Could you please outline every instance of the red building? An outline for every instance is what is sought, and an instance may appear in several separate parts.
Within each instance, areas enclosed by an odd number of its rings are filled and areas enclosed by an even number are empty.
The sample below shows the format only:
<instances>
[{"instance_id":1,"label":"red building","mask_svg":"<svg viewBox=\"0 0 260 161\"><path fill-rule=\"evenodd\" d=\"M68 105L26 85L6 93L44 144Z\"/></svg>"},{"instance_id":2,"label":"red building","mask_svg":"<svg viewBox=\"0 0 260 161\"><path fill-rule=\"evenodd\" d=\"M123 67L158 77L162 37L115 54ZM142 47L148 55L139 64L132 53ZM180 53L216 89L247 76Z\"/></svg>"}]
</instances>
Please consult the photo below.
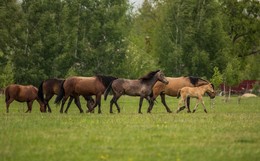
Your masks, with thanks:
<instances>
[{"instance_id":1,"label":"red building","mask_svg":"<svg viewBox=\"0 0 260 161\"><path fill-rule=\"evenodd\" d=\"M257 83L260 85L260 80L246 80L242 81L239 85L235 86L232 86L231 89L232 93L236 93L236 94L248 92L251 92L253 88L253 85ZM221 91L224 91L224 84L221 84L220 89L221 87ZM225 92L228 92L229 88L227 85L225 88Z\"/></svg>"}]
</instances>

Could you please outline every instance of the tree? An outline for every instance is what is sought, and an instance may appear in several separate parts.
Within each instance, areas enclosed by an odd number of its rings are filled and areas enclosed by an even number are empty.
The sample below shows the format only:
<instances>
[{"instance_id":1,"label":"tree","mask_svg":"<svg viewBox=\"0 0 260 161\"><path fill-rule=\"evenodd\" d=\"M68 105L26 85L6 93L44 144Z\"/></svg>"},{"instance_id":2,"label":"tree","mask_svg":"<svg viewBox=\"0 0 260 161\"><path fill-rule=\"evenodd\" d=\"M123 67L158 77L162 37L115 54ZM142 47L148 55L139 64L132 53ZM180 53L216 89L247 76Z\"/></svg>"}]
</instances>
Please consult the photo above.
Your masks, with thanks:
<instances>
[{"instance_id":1,"label":"tree","mask_svg":"<svg viewBox=\"0 0 260 161\"><path fill-rule=\"evenodd\" d=\"M220 88L218 87L222 84L220 83L223 83L223 76L220 72L218 68L219 67L214 67L214 73L211 79L210 78L210 82L215 86L215 89Z\"/></svg>"},{"instance_id":2,"label":"tree","mask_svg":"<svg viewBox=\"0 0 260 161\"><path fill-rule=\"evenodd\" d=\"M222 4L221 2L223 13L224 13L226 18L225 25L228 34L232 43L232 53L237 56L240 57L244 57L256 54L260 54L260 50L259 46L260 42L260 32L259 34L260 27L259 14L260 6L260 2L257 0L239 0L241 1L233 0L222 0Z\"/></svg>"},{"instance_id":3,"label":"tree","mask_svg":"<svg viewBox=\"0 0 260 161\"><path fill-rule=\"evenodd\" d=\"M226 69L224 71L224 82L229 88L229 93L228 97L230 100L231 91L231 87L238 84L241 80L240 69L240 63L238 59L236 58L232 58L234 59L228 59L231 60L227 65Z\"/></svg>"}]
</instances>

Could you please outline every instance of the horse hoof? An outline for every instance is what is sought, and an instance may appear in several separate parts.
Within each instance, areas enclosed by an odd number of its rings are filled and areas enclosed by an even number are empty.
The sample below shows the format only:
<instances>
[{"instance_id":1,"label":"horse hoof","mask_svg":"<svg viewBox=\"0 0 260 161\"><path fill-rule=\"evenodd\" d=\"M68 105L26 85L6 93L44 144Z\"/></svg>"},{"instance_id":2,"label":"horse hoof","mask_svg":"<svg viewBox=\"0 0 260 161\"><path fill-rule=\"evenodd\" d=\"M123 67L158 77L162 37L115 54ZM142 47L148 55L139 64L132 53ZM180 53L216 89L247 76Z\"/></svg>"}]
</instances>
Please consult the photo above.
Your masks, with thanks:
<instances>
[{"instance_id":1,"label":"horse hoof","mask_svg":"<svg viewBox=\"0 0 260 161\"><path fill-rule=\"evenodd\" d=\"M171 113L173 112L169 110L169 111L166 112Z\"/></svg>"},{"instance_id":2,"label":"horse hoof","mask_svg":"<svg viewBox=\"0 0 260 161\"><path fill-rule=\"evenodd\" d=\"M193 113L195 113L195 110L193 110Z\"/></svg>"},{"instance_id":3,"label":"horse hoof","mask_svg":"<svg viewBox=\"0 0 260 161\"><path fill-rule=\"evenodd\" d=\"M205 113L207 113L207 110L204 110Z\"/></svg>"}]
</instances>

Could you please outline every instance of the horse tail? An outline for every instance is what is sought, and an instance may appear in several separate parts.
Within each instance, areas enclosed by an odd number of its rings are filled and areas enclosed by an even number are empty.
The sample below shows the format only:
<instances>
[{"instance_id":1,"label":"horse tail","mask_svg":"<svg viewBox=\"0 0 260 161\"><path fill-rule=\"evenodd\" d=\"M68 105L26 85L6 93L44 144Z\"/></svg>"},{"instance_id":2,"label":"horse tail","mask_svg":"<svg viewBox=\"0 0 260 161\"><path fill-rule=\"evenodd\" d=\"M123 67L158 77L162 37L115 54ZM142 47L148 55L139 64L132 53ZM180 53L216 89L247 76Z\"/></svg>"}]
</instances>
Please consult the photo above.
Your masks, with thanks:
<instances>
[{"instance_id":1,"label":"horse tail","mask_svg":"<svg viewBox=\"0 0 260 161\"><path fill-rule=\"evenodd\" d=\"M43 102L44 102L44 98L43 89L43 85L44 81L43 80L38 88L38 98Z\"/></svg>"},{"instance_id":2,"label":"horse tail","mask_svg":"<svg viewBox=\"0 0 260 161\"><path fill-rule=\"evenodd\" d=\"M115 80L119 78L116 77L110 76L99 75L96 75L96 76L100 82L104 85L105 88L109 88L107 87L111 85L110 84Z\"/></svg>"},{"instance_id":3,"label":"horse tail","mask_svg":"<svg viewBox=\"0 0 260 161\"><path fill-rule=\"evenodd\" d=\"M179 98L181 96L180 92L181 94L181 90L179 89L177 94L177 98Z\"/></svg>"},{"instance_id":4,"label":"horse tail","mask_svg":"<svg viewBox=\"0 0 260 161\"><path fill-rule=\"evenodd\" d=\"M59 92L56 98L54 103L56 104L60 104L60 102L65 94L64 86L63 86L65 81L64 79L61 83Z\"/></svg>"},{"instance_id":5,"label":"horse tail","mask_svg":"<svg viewBox=\"0 0 260 161\"><path fill-rule=\"evenodd\" d=\"M107 88L104 93L104 100L106 100L109 93L112 88L112 81Z\"/></svg>"},{"instance_id":6,"label":"horse tail","mask_svg":"<svg viewBox=\"0 0 260 161\"><path fill-rule=\"evenodd\" d=\"M4 90L5 96L5 102L7 102L10 98L10 96L8 90L9 88L8 87Z\"/></svg>"}]
</instances>

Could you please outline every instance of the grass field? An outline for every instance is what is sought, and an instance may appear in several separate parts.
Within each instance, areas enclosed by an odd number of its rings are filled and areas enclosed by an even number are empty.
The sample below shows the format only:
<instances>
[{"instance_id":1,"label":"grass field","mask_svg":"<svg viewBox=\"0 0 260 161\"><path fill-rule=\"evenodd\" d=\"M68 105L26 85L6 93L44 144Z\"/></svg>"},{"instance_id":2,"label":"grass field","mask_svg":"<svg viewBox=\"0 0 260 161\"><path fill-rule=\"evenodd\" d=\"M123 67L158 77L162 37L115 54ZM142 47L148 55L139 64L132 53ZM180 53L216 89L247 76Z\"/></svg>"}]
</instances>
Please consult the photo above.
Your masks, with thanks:
<instances>
[{"instance_id":1,"label":"grass field","mask_svg":"<svg viewBox=\"0 0 260 161\"><path fill-rule=\"evenodd\" d=\"M215 108L210 108L208 96L204 98L209 113L205 114L200 104L195 114L191 114L184 112L167 114L159 99L151 114L145 113L148 105L146 102L143 106L143 114L137 114L138 106L138 98L124 96L118 101L122 108L121 113L117 114L114 106L114 114L109 114L109 101L102 101L102 114L80 114L74 103L70 109L68 114L59 114L59 108L52 104L53 100L51 101L52 113L40 113L38 103L34 102L32 113L28 114L23 112L27 109L25 102L24 104L15 102L10 105L10 113L6 114L5 111L4 96L0 96L0 161L6 161L17 160L21 161L56 160L64 161L71 160L109 160L142 161L146 160L153 161L216 161L255 161L260 160L260 98L250 98L242 100L240 104L237 103L237 97L233 97L230 102L224 103L221 97L215 98ZM166 101L174 112L177 108L177 98L167 97ZM192 100L192 109L196 101ZM85 107L85 103L82 99L81 103Z\"/></svg>"}]
</instances>

